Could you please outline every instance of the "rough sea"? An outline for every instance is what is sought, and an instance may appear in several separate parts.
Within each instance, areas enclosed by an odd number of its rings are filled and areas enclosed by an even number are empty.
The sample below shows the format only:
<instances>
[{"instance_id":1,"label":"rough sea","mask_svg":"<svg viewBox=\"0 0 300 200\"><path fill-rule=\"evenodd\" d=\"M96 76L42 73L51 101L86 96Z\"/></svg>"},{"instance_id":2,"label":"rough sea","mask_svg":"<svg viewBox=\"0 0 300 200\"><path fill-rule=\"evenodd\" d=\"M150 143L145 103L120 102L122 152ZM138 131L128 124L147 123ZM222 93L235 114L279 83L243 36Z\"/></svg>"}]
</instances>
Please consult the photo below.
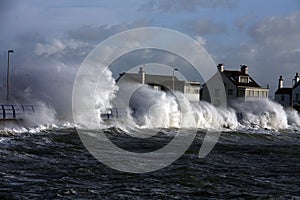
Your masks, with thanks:
<instances>
[{"instance_id":1,"label":"rough sea","mask_svg":"<svg viewBox=\"0 0 300 200\"><path fill-rule=\"evenodd\" d=\"M40 112L29 118L35 122L31 126L13 125L2 128L0 132L0 199L300 199L300 116L297 111L284 108L280 105L268 99L250 102L236 102L233 107L216 107L206 102L190 103L183 94L177 94L175 98L161 91L156 91L147 87L142 88L131 97L129 104L134 106L134 113L129 112L116 123L111 124L100 119L101 110L105 109L112 98L115 90L111 87L103 87L95 104L88 95L83 96L78 107L73 107L74 123L67 123L63 120L57 120L54 110L41 105ZM121 164L127 160L114 151L110 151L105 148L107 143L100 140L93 140L93 137L105 134L106 138L121 149L140 154L156 151L171 143L178 137L178 129L183 137L193 135L192 144L172 163L160 169L145 173L130 173L110 168L110 164L114 163ZM213 149L204 157L199 158L199 152L206 140L207 130L218 130L222 133ZM161 164L153 162L151 156L145 156L145 163L135 162L128 162L131 167L141 171L152 165ZM101 162L95 158L82 138L82 128L84 128L84 136L90 137L93 147L99 149L98 156L105 158ZM169 154L161 154L161 158L157 162L165 161L185 145L186 139L181 139ZM83 105L92 105L89 111L77 109ZM97 125L100 129L94 129ZM106 85L111 86L111 82Z\"/></svg>"},{"instance_id":2,"label":"rough sea","mask_svg":"<svg viewBox=\"0 0 300 200\"><path fill-rule=\"evenodd\" d=\"M300 199L300 132L295 130L266 130L262 128L233 130L224 129L217 143L211 152L204 158L199 158L198 153L206 131L198 129L196 137L192 145L180 158L170 165L157 171L141 174L122 172L107 167L92 156L82 143L75 128L71 125L57 126L53 125L30 128L3 129L0 133L0 199ZM119 146L132 151L156 149L161 145L169 142L172 138L172 133L176 131L170 128L162 129L150 140L137 140L128 136L120 129L112 127L103 131ZM190 129L184 129L182 133L189 134Z\"/></svg>"}]
</instances>

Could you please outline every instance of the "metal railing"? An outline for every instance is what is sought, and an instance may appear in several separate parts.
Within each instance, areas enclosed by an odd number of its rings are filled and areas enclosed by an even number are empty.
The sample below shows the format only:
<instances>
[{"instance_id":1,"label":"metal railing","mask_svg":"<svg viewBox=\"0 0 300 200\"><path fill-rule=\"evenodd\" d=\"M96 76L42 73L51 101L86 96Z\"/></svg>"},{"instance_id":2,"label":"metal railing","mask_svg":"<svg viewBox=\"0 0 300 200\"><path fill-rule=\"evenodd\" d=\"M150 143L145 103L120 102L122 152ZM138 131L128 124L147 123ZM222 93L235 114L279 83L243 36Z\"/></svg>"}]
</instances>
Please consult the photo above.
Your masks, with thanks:
<instances>
[{"instance_id":1,"label":"metal railing","mask_svg":"<svg viewBox=\"0 0 300 200\"><path fill-rule=\"evenodd\" d=\"M33 115L35 111L35 109L33 105L10 105L0 104L0 120L13 120L24 119L25 117L25 115Z\"/></svg>"},{"instance_id":2,"label":"metal railing","mask_svg":"<svg viewBox=\"0 0 300 200\"><path fill-rule=\"evenodd\" d=\"M105 112L103 112L101 113L101 117L103 120L112 119L118 119L126 117L126 110L122 108L112 108L114 109L109 109Z\"/></svg>"}]
</instances>

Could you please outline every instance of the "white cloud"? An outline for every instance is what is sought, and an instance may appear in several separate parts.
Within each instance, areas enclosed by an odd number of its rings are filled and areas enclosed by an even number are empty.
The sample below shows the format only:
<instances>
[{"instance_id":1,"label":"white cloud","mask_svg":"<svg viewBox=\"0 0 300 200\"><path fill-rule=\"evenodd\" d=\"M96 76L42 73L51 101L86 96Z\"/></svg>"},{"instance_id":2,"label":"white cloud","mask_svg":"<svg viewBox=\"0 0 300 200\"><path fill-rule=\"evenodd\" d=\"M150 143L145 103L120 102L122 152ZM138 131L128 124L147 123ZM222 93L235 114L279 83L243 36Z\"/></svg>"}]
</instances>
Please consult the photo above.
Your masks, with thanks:
<instances>
[{"instance_id":1,"label":"white cloud","mask_svg":"<svg viewBox=\"0 0 300 200\"><path fill-rule=\"evenodd\" d=\"M89 45L88 43L72 39L68 40L52 39L52 40L46 43L43 43L39 42L36 46L34 50L34 53L39 56L44 55L48 57L53 55L57 55L60 56L67 53L66 52L66 51L71 50L76 50L84 47L88 47Z\"/></svg>"},{"instance_id":2,"label":"white cloud","mask_svg":"<svg viewBox=\"0 0 300 200\"><path fill-rule=\"evenodd\" d=\"M229 65L236 66L240 64L248 64L250 72L262 86L271 85L271 96L277 88L277 77L282 74L286 80L285 85L290 86L292 82L292 79L296 72L300 72L300 59L299 52L300 30L300 16L297 12L292 14L267 18L247 28L246 30L251 39L245 42L239 46L233 47L230 51L226 52L223 61Z\"/></svg>"},{"instance_id":3,"label":"white cloud","mask_svg":"<svg viewBox=\"0 0 300 200\"><path fill-rule=\"evenodd\" d=\"M39 43L37 44L35 50L34 49L35 54L39 56L45 54L47 56L48 56L62 52L65 48L65 46L60 40L54 39L49 43L45 44Z\"/></svg>"},{"instance_id":4,"label":"white cloud","mask_svg":"<svg viewBox=\"0 0 300 200\"><path fill-rule=\"evenodd\" d=\"M199 36L195 36L195 39L200 45L205 46L206 42L206 41L203 37Z\"/></svg>"}]
</instances>

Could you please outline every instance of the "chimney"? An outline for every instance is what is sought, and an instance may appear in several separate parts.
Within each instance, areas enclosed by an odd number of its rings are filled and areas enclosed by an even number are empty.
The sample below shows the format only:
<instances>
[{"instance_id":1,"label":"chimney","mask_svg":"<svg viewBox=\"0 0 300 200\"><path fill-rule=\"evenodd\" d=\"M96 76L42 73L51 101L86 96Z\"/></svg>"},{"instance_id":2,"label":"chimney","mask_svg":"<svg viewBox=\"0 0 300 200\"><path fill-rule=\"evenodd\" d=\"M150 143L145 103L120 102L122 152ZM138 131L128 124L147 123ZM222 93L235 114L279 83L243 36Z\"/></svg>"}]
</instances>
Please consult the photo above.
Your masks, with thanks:
<instances>
[{"instance_id":1,"label":"chimney","mask_svg":"<svg viewBox=\"0 0 300 200\"><path fill-rule=\"evenodd\" d=\"M224 64L218 64L217 69L218 67L219 72L223 72L224 70Z\"/></svg>"},{"instance_id":2,"label":"chimney","mask_svg":"<svg viewBox=\"0 0 300 200\"><path fill-rule=\"evenodd\" d=\"M295 78L295 84L297 84L298 83L300 79L298 73L296 73Z\"/></svg>"},{"instance_id":3,"label":"chimney","mask_svg":"<svg viewBox=\"0 0 300 200\"><path fill-rule=\"evenodd\" d=\"M245 65L240 65L241 67L241 72L244 74L248 74L248 67Z\"/></svg>"},{"instance_id":4,"label":"chimney","mask_svg":"<svg viewBox=\"0 0 300 200\"><path fill-rule=\"evenodd\" d=\"M140 67L139 74L140 76L141 84L145 84L145 74L144 67Z\"/></svg>"},{"instance_id":5,"label":"chimney","mask_svg":"<svg viewBox=\"0 0 300 200\"><path fill-rule=\"evenodd\" d=\"M279 79L278 89L282 88L283 87L283 83L282 74Z\"/></svg>"}]
</instances>

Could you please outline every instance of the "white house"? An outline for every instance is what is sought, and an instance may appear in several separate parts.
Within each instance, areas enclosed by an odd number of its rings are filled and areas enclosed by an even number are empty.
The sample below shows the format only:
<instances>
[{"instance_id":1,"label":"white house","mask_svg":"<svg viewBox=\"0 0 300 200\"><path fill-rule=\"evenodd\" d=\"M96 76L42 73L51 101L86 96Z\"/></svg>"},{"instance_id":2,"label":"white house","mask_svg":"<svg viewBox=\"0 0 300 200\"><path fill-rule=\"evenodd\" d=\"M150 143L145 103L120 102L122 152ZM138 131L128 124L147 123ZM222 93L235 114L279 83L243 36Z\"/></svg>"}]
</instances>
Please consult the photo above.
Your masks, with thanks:
<instances>
[{"instance_id":1,"label":"white house","mask_svg":"<svg viewBox=\"0 0 300 200\"><path fill-rule=\"evenodd\" d=\"M129 82L133 82L149 86L156 90L160 90L168 92L173 91L179 91L185 95L189 101L199 101L200 99L200 82L190 81L182 81L180 80L175 76L158 75L146 74L143 67L140 67L139 73L122 73L116 81L118 85L123 84L125 84Z\"/></svg>"},{"instance_id":2,"label":"white house","mask_svg":"<svg viewBox=\"0 0 300 200\"><path fill-rule=\"evenodd\" d=\"M282 105L282 106L287 107L292 107L293 103L293 88L291 87L283 87L283 79L281 75L279 78L278 87L278 88L275 92L275 101L276 101Z\"/></svg>"},{"instance_id":3,"label":"white house","mask_svg":"<svg viewBox=\"0 0 300 200\"><path fill-rule=\"evenodd\" d=\"M293 87L293 106L296 110L300 111L300 86L299 75L297 80L297 82Z\"/></svg>"},{"instance_id":4,"label":"white house","mask_svg":"<svg viewBox=\"0 0 300 200\"><path fill-rule=\"evenodd\" d=\"M218 68L218 72L214 76L210 78L202 88L201 93L201 99L206 101L211 102L210 95L219 95L220 90L216 88L213 92L215 94L210 94L206 85L213 85L214 81L220 77L224 84L225 92L227 103L231 104L232 103L237 100L242 101L252 101L259 98L268 98L269 94L269 88L262 88L248 73L248 67L245 65L241 65L241 71L235 70L225 70L224 65L219 63ZM215 105L217 104L213 102Z\"/></svg>"},{"instance_id":5,"label":"white house","mask_svg":"<svg viewBox=\"0 0 300 200\"><path fill-rule=\"evenodd\" d=\"M279 78L278 88L275 93L275 100L283 106L286 107L293 107L298 110L300 110L300 80L299 75L300 74L296 73L295 77L292 82L294 82L293 83L292 87L284 87L284 83L283 78L281 75Z\"/></svg>"}]
</instances>

